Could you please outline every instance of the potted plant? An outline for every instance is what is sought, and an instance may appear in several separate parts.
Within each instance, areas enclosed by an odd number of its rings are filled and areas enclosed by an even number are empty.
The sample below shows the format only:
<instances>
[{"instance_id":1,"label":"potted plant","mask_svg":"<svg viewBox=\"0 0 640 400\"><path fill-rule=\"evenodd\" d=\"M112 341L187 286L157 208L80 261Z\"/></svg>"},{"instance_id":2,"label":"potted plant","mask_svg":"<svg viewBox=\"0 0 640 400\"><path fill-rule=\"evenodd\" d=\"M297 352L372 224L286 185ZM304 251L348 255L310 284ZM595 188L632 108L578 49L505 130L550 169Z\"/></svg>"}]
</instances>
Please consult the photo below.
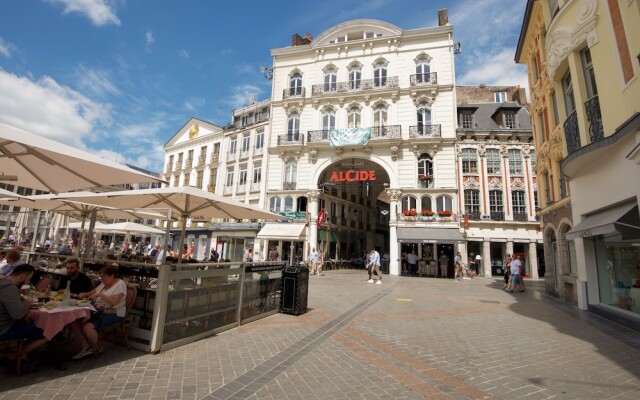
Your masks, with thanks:
<instances>
[{"instance_id":1,"label":"potted plant","mask_svg":"<svg viewBox=\"0 0 640 400\"><path fill-rule=\"evenodd\" d=\"M421 181L428 181L432 180L433 176L429 174L421 174L423 175L419 175L418 178Z\"/></svg>"},{"instance_id":2,"label":"potted plant","mask_svg":"<svg viewBox=\"0 0 640 400\"><path fill-rule=\"evenodd\" d=\"M421 216L426 217L432 217L434 216L434 212L431 210L426 210L426 209L421 211Z\"/></svg>"},{"instance_id":3,"label":"potted plant","mask_svg":"<svg viewBox=\"0 0 640 400\"><path fill-rule=\"evenodd\" d=\"M417 216L417 211L414 209L406 209L408 210L403 210L402 215L405 217L413 217Z\"/></svg>"},{"instance_id":4,"label":"potted plant","mask_svg":"<svg viewBox=\"0 0 640 400\"><path fill-rule=\"evenodd\" d=\"M452 211L450 210L442 210L437 212L440 217L451 217L452 215Z\"/></svg>"}]
</instances>

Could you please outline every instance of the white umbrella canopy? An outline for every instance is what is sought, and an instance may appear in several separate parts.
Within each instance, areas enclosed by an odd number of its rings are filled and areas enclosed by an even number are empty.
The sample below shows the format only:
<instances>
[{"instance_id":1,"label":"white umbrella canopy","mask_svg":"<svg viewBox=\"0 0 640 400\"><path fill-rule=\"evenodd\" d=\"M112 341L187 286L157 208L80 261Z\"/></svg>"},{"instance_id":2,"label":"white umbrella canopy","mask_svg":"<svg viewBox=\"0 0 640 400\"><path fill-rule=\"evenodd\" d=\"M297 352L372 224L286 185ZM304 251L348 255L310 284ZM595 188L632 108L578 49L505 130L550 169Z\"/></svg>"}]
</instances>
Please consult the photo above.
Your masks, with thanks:
<instances>
[{"instance_id":1,"label":"white umbrella canopy","mask_svg":"<svg viewBox=\"0 0 640 400\"><path fill-rule=\"evenodd\" d=\"M128 234L132 233L145 234L156 234L161 235L165 234L165 231L151 226L136 223L132 222L120 222L122 223L104 224L96 225L95 230L105 232L124 233Z\"/></svg>"},{"instance_id":2,"label":"white umbrella canopy","mask_svg":"<svg viewBox=\"0 0 640 400\"><path fill-rule=\"evenodd\" d=\"M170 209L184 218L190 217L195 218L209 219L213 218L277 220L283 218L282 216L259 208L192 187L166 187L162 188L131 190L99 193L95 193L91 196L83 196L81 200L74 198L73 193L65 194L66 199L72 201L80 201L98 206L154 212Z\"/></svg>"},{"instance_id":3,"label":"white umbrella canopy","mask_svg":"<svg viewBox=\"0 0 640 400\"><path fill-rule=\"evenodd\" d=\"M162 182L161 179L143 173L70 146L0 123L0 180L11 177L14 184L26 187L57 193L66 191L119 184L153 182Z\"/></svg>"},{"instance_id":4,"label":"white umbrella canopy","mask_svg":"<svg viewBox=\"0 0 640 400\"><path fill-rule=\"evenodd\" d=\"M141 210L123 210L115 208L100 206L83 202L84 198L97 196L97 193L91 192L71 192L67 193L61 193L57 195L51 194L27 196L18 199L1 199L0 203L23 207L29 207L35 209L53 211L57 213L66 215L75 219L80 219L88 217L94 209L96 211L96 219L100 220L117 219L129 219L136 218L153 219L166 218L162 214ZM69 200L68 197L73 197L74 201Z\"/></svg>"},{"instance_id":5,"label":"white umbrella canopy","mask_svg":"<svg viewBox=\"0 0 640 400\"><path fill-rule=\"evenodd\" d=\"M73 222L69 222L66 226L70 229L84 230L88 229L89 225L89 224L84 223L84 228L83 226L83 222L81 221L75 221ZM100 222L96 221L94 227L94 231L103 230L102 228L103 228L108 225Z\"/></svg>"},{"instance_id":6,"label":"white umbrella canopy","mask_svg":"<svg viewBox=\"0 0 640 400\"><path fill-rule=\"evenodd\" d=\"M5 204L7 204L3 202L6 200L24 199L26 197L13 192L3 189L0 188L0 203Z\"/></svg>"}]
</instances>

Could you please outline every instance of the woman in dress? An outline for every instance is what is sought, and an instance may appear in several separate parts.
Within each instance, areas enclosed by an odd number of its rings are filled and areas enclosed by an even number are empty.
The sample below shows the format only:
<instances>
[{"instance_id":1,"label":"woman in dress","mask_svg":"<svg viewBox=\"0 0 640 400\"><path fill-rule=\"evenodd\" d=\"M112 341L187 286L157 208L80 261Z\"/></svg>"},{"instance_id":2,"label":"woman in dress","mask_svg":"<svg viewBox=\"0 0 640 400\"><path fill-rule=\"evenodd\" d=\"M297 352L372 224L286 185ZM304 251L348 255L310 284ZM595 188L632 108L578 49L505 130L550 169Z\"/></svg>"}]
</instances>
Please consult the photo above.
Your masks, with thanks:
<instances>
[{"instance_id":1,"label":"woman in dress","mask_svg":"<svg viewBox=\"0 0 640 400\"><path fill-rule=\"evenodd\" d=\"M72 331L81 343L81 351L72 357L72 359L80 359L98 352L98 332L102 331L109 326L117 323L123 320L126 314L126 298L127 288L126 283L117 277L117 267L113 266L106 266L101 269L99 273L102 283L92 291L78 294L78 298L82 299L87 298L93 301L94 307L99 311L92 315L91 319L83 321L76 321L71 326Z\"/></svg>"}]
</instances>

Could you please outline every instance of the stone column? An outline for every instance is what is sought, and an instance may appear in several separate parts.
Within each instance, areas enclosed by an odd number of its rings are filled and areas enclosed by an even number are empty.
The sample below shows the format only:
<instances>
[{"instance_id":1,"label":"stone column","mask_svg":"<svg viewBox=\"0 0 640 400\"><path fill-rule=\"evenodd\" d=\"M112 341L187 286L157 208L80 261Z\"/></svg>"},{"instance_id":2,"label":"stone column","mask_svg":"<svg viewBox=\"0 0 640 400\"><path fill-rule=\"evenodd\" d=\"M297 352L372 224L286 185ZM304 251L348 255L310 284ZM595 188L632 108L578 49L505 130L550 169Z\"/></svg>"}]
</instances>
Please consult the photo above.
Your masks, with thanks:
<instances>
[{"instance_id":1,"label":"stone column","mask_svg":"<svg viewBox=\"0 0 640 400\"><path fill-rule=\"evenodd\" d=\"M388 189L387 193L390 199L390 220L389 224L390 228L389 256L390 255L389 273L396 276L400 275L400 255L397 234L397 217L402 191L394 189Z\"/></svg>"},{"instance_id":2,"label":"stone column","mask_svg":"<svg viewBox=\"0 0 640 400\"><path fill-rule=\"evenodd\" d=\"M318 238L318 234L317 219L319 211L319 201L320 191L316 190L312 190L307 193L309 204L309 217L310 215L309 227L308 250L312 248L317 248Z\"/></svg>"},{"instance_id":3,"label":"stone column","mask_svg":"<svg viewBox=\"0 0 640 400\"><path fill-rule=\"evenodd\" d=\"M514 247L513 244L513 240L509 240L508 238L506 245L506 254L508 254L513 257L513 251Z\"/></svg>"},{"instance_id":4,"label":"stone column","mask_svg":"<svg viewBox=\"0 0 640 400\"><path fill-rule=\"evenodd\" d=\"M535 279L539 279L538 270L537 247L537 242L530 242L529 245L528 257L529 261L529 274L530 278Z\"/></svg>"},{"instance_id":5,"label":"stone column","mask_svg":"<svg viewBox=\"0 0 640 400\"><path fill-rule=\"evenodd\" d=\"M491 277L492 275L491 265L490 248L490 241L484 240L482 248L482 258L481 262L482 268L480 275L487 277Z\"/></svg>"}]
</instances>

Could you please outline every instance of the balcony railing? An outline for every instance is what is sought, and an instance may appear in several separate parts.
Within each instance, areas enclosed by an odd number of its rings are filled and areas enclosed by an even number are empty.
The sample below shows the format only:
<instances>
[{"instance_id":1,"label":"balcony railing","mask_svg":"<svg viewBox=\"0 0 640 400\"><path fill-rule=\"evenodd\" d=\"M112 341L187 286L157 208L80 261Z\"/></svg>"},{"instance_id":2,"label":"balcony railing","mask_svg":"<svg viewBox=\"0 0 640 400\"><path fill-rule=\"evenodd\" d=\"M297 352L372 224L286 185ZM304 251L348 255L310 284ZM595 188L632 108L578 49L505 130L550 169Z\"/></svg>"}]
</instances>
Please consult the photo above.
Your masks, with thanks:
<instances>
[{"instance_id":1,"label":"balcony railing","mask_svg":"<svg viewBox=\"0 0 640 400\"><path fill-rule=\"evenodd\" d=\"M503 212L492 211L491 213L490 211L491 220L494 221L504 221L505 219L505 213Z\"/></svg>"},{"instance_id":2,"label":"balcony railing","mask_svg":"<svg viewBox=\"0 0 640 400\"><path fill-rule=\"evenodd\" d=\"M357 81L317 84L312 86L312 95L315 96L334 93L341 93L358 92L370 90L389 88L397 88L399 87L397 75L392 77L369 79L362 79Z\"/></svg>"},{"instance_id":3,"label":"balcony railing","mask_svg":"<svg viewBox=\"0 0 640 400\"><path fill-rule=\"evenodd\" d=\"M193 161L190 159L186 161L185 169L191 169L193 164Z\"/></svg>"},{"instance_id":4,"label":"balcony railing","mask_svg":"<svg viewBox=\"0 0 640 400\"><path fill-rule=\"evenodd\" d=\"M587 118L590 122L589 131L590 138L592 143L599 140L604 138L604 136L601 113L598 96L596 95L585 103Z\"/></svg>"},{"instance_id":5,"label":"balcony railing","mask_svg":"<svg viewBox=\"0 0 640 400\"><path fill-rule=\"evenodd\" d=\"M577 115L575 111L564 121L564 128L565 138L567 146L567 150L568 154L571 154L581 148L581 146L579 129Z\"/></svg>"},{"instance_id":6,"label":"balcony railing","mask_svg":"<svg viewBox=\"0 0 640 400\"><path fill-rule=\"evenodd\" d=\"M481 214L479 211L475 211L473 212L468 212L466 215L468 216L468 220L473 221L479 221L483 218L481 218Z\"/></svg>"},{"instance_id":7,"label":"balcony railing","mask_svg":"<svg viewBox=\"0 0 640 400\"><path fill-rule=\"evenodd\" d=\"M182 171L182 163L181 161L175 164L177 165L175 166L174 171L178 172Z\"/></svg>"},{"instance_id":8,"label":"balcony railing","mask_svg":"<svg viewBox=\"0 0 640 400\"><path fill-rule=\"evenodd\" d=\"M409 126L409 138L420 138L437 137L441 137L441 124L436 124L434 125L427 125Z\"/></svg>"},{"instance_id":9,"label":"balcony railing","mask_svg":"<svg viewBox=\"0 0 640 400\"><path fill-rule=\"evenodd\" d=\"M283 182L283 190L295 190L297 185L296 186L296 182Z\"/></svg>"},{"instance_id":10,"label":"balcony railing","mask_svg":"<svg viewBox=\"0 0 640 400\"><path fill-rule=\"evenodd\" d=\"M296 144L300 144L300 145L304 144L304 139L302 134L298 133L294 134L279 135L277 139L277 144L279 145Z\"/></svg>"},{"instance_id":11,"label":"balcony railing","mask_svg":"<svg viewBox=\"0 0 640 400\"><path fill-rule=\"evenodd\" d=\"M514 212L513 215L513 220L515 221L524 222L528 221L528 216L526 212Z\"/></svg>"},{"instance_id":12,"label":"balcony railing","mask_svg":"<svg viewBox=\"0 0 640 400\"><path fill-rule=\"evenodd\" d=\"M388 139L401 138L401 125L388 125L386 126L372 127L372 139Z\"/></svg>"},{"instance_id":13,"label":"balcony railing","mask_svg":"<svg viewBox=\"0 0 640 400\"><path fill-rule=\"evenodd\" d=\"M437 84L437 72L430 72L432 73L416 74L410 76L410 86L416 86L433 85Z\"/></svg>"},{"instance_id":14,"label":"balcony railing","mask_svg":"<svg viewBox=\"0 0 640 400\"><path fill-rule=\"evenodd\" d=\"M283 99L305 97L305 88L303 87L298 87L296 88L283 89Z\"/></svg>"},{"instance_id":15,"label":"balcony railing","mask_svg":"<svg viewBox=\"0 0 640 400\"><path fill-rule=\"evenodd\" d=\"M337 224L338 218L337 216L330 216L329 221L333 224Z\"/></svg>"},{"instance_id":16,"label":"balcony railing","mask_svg":"<svg viewBox=\"0 0 640 400\"><path fill-rule=\"evenodd\" d=\"M204 165L206 161L206 157L204 156L199 156L198 161L198 165L200 166Z\"/></svg>"},{"instance_id":17,"label":"balcony railing","mask_svg":"<svg viewBox=\"0 0 640 400\"><path fill-rule=\"evenodd\" d=\"M219 161L219 155L217 154L212 154L211 159L211 163L218 163Z\"/></svg>"},{"instance_id":18,"label":"balcony railing","mask_svg":"<svg viewBox=\"0 0 640 400\"><path fill-rule=\"evenodd\" d=\"M167 174L171 173L172 169L172 164L167 164L166 167L166 174Z\"/></svg>"}]
</instances>

